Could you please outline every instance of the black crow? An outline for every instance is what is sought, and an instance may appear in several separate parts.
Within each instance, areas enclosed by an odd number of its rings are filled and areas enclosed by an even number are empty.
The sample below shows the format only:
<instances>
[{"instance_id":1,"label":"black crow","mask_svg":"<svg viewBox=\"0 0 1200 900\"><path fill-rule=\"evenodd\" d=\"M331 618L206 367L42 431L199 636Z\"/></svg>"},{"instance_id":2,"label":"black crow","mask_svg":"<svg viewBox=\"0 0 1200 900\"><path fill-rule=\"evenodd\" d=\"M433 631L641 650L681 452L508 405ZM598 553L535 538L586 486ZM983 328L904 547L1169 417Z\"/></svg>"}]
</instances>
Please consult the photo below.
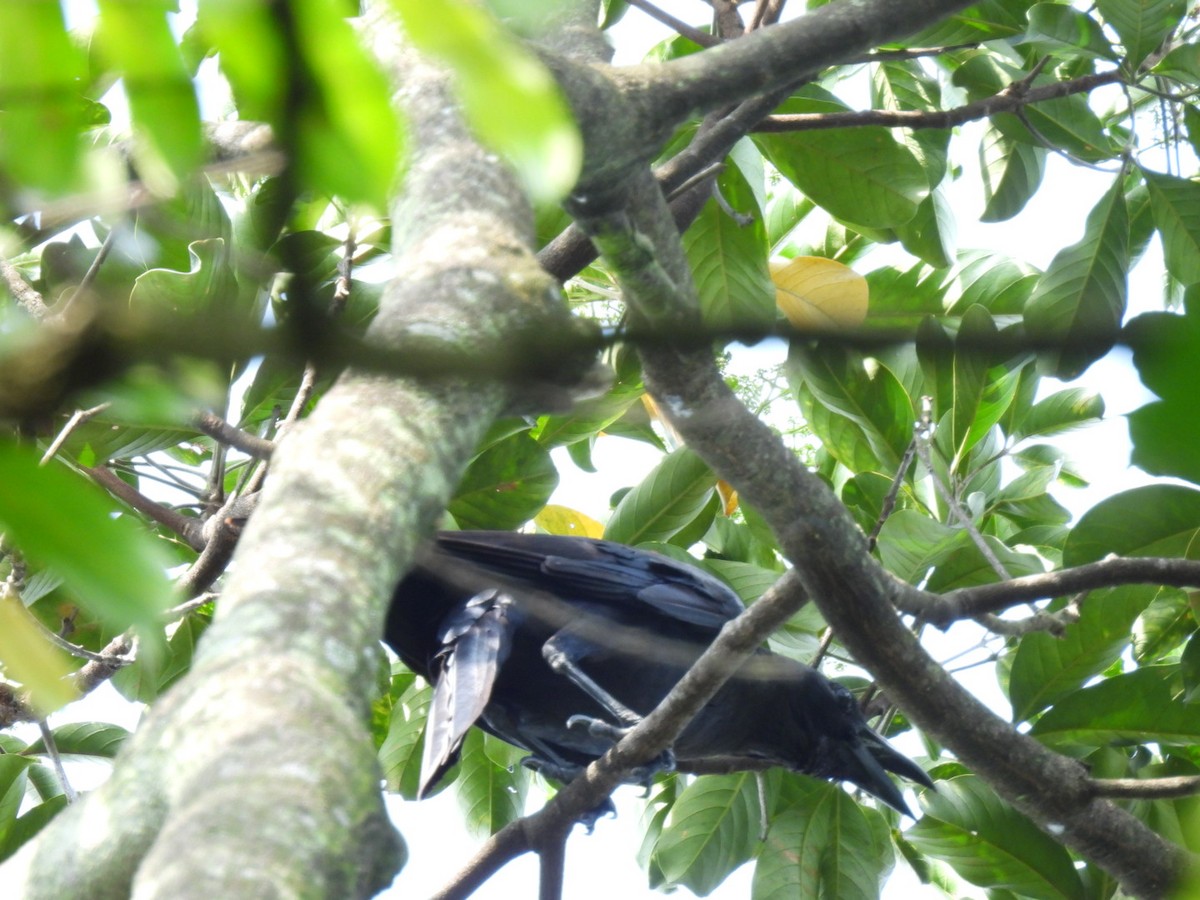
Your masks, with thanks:
<instances>
[{"instance_id":1,"label":"black crow","mask_svg":"<svg viewBox=\"0 0 1200 900\"><path fill-rule=\"evenodd\" d=\"M416 566L395 591L384 638L409 667L434 684L418 793L425 794L455 762L466 731L474 724L534 755L525 763L556 778L569 781L659 703L726 623L745 609L730 587L699 569L658 554L606 541L573 537L478 531L440 533L420 554ZM730 757L753 758L821 778L849 781L901 812L911 814L887 770L930 787L927 774L868 727L851 692L810 667L764 649L754 654L687 726L673 746L674 757L687 761ZM640 780L673 763L669 754L635 775Z\"/></svg>"}]
</instances>

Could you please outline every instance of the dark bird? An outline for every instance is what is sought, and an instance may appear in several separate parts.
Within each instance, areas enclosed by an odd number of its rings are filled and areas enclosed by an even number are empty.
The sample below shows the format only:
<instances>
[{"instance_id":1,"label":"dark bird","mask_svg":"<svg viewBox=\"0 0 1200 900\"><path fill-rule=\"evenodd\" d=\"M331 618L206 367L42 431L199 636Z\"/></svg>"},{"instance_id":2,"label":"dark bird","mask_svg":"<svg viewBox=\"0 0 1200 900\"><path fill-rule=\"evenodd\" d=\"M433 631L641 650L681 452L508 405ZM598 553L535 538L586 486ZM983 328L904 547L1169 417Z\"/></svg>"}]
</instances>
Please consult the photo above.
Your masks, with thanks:
<instances>
[{"instance_id":1,"label":"dark bird","mask_svg":"<svg viewBox=\"0 0 1200 900\"><path fill-rule=\"evenodd\" d=\"M384 638L408 666L434 684L418 795L425 795L456 761L464 736L472 724L532 753L526 764L553 777L569 781L656 706L716 636L722 625L743 611L743 604L729 586L700 570L661 555L606 541L572 537L476 531L440 533L419 555L417 565L395 590ZM755 759L817 777L849 781L903 813L912 815L887 771L931 787L929 776L868 726L851 692L808 666L762 649L752 656L685 728L673 746L674 758L687 761L735 757ZM641 781L674 762L669 753L633 777Z\"/></svg>"}]
</instances>

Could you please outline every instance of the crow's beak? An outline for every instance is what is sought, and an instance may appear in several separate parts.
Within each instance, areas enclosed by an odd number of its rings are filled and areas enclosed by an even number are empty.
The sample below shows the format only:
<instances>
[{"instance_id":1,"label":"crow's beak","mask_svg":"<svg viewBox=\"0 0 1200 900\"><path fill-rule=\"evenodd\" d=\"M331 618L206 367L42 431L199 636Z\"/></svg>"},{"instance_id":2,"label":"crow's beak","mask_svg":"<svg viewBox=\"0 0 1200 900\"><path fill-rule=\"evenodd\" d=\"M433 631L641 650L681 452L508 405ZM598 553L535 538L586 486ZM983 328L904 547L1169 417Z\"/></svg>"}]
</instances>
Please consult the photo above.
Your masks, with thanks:
<instances>
[{"instance_id":1,"label":"crow's beak","mask_svg":"<svg viewBox=\"0 0 1200 900\"><path fill-rule=\"evenodd\" d=\"M911 812L902 795L887 773L889 771L933 789L933 783L925 771L893 748L883 738L866 728L858 741L848 744L843 744L838 775L878 798L901 813L913 817Z\"/></svg>"}]
</instances>

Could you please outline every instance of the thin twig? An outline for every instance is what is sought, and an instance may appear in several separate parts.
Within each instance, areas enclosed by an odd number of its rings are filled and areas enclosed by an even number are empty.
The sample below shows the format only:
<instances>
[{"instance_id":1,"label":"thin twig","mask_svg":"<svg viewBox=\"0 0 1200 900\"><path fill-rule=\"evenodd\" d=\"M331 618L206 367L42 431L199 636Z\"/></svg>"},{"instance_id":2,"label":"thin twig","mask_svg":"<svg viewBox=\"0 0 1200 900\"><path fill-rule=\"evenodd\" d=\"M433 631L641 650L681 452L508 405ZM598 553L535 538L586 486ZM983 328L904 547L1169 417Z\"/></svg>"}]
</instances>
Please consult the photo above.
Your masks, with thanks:
<instances>
[{"instance_id":1,"label":"thin twig","mask_svg":"<svg viewBox=\"0 0 1200 900\"><path fill-rule=\"evenodd\" d=\"M206 411L197 414L192 420L192 424L199 430L219 442L233 447L257 459L268 459L274 451L274 442L259 437L234 426L215 414Z\"/></svg>"},{"instance_id":2,"label":"thin twig","mask_svg":"<svg viewBox=\"0 0 1200 900\"><path fill-rule=\"evenodd\" d=\"M629 5L639 9L648 15L671 28L684 37L703 47L711 47L721 43L717 38L690 25L662 10L647 0L628 0Z\"/></svg>"},{"instance_id":3,"label":"thin twig","mask_svg":"<svg viewBox=\"0 0 1200 900\"><path fill-rule=\"evenodd\" d=\"M56 455L72 432L81 425L110 408L111 404L107 402L85 410L76 410L51 443L38 464L44 466Z\"/></svg>"},{"instance_id":4,"label":"thin twig","mask_svg":"<svg viewBox=\"0 0 1200 900\"><path fill-rule=\"evenodd\" d=\"M37 722L46 752L52 763L54 770L62 788L68 804L74 803L77 799L77 795L70 782L64 767L53 735L45 719L39 718Z\"/></svg>"}]
</instances>

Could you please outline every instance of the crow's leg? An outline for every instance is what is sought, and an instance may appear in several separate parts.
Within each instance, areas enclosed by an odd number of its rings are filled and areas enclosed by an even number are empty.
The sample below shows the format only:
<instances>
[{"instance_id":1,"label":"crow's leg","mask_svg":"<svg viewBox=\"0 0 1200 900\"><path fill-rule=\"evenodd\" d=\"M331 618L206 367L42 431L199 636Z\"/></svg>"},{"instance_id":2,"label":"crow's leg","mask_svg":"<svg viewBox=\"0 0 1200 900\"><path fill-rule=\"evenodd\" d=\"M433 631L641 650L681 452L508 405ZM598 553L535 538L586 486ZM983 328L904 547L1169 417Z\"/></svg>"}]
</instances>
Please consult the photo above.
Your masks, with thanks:
<instances>
[{"instance_id":1,"label":"crow's leg","mask_svg":"<svg viewBox=\"0 0 1200 900\"><path fill-rule=\"evenodd\" d=\"M592 736L604 738L615 744L644 718L619 701L580 668L579 663L594 648L591 643L563 629L550 638L543 646L543 655L550 668L557 674L564 676L611 714L621 725L586 715L574 715L567 720L567 727L586 730ZM630 772L629 781L645 786L648 793L653 777L660 772L675 771L675 758L673 752L669 748L654 759Z\"/></svg>"},{"instance_id":2,"label":"crow's leg","mask_svg":"<svg viewBox=\"0 0 1200 900\"><path fill-rule=\"evenodd\" d=\"M565 677L628 728L639 724L643 717L626 706L580 669L579 662L593 650L593 645L570 633L565 629L552 636L543 646L543 657L552 671ZM577 716L572 719L588 718Z\"/></svg>"}]
</instances>

